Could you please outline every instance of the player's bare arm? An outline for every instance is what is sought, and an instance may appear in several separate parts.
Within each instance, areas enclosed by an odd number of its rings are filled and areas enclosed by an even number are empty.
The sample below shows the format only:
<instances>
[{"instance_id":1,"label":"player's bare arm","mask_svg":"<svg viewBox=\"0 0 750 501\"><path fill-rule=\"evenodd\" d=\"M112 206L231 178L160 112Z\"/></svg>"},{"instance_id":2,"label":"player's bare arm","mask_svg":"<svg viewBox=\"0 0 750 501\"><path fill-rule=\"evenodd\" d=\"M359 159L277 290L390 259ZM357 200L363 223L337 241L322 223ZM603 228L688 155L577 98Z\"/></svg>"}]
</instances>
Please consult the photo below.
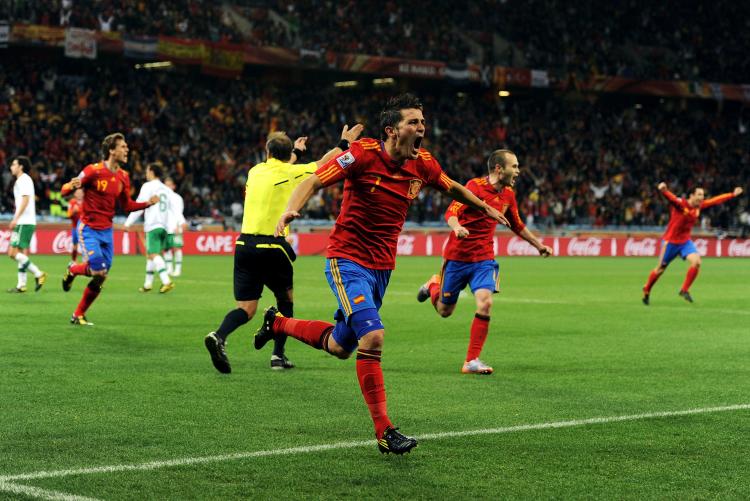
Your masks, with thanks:
<instances>
[{"instance_id":1,"label":"player's bare arm","mask_svg":"<svg viewBox=\"0 0 750 501\"><path fill-rule=\"evenodd\" d=\"M19 207L16 211L15 216L9 224L9 229L12 230L16 227L19 217L23 214L27 207L29 203L30 199L30 195L23 195L22 200Z\"/></svg>"},{"instance_id":2,"label":"player's bare arm","mask_svg":"<svg viewBox=\"0 0 750 501\"><path fill-rule=\"evenodd\" d=\"M468 189L454 180L452 180L451 188L446 192L450 197L459 202L470 206L484 213L489 217L509 228L510 224L509 221L496 209L487 204L481 200Z\"/></svg>"},{"instance_id":3,"label":"player's bare arm","mask_svg":"<svg viewBox=\"0 0 750 501\"><path fill-rule=\"evenodd\" d=\"M300 215L299 210L304 206L313 194L324 186L320 179L316 174L312 174L295 188L289 200L286 210L281 216L275 230L274 236L284 235L285 227Z\"/></svg>"},{"instance_id":4,"label":"player's bare arm","mask_svg":"<svg viewBox=\"0 0 750 501\"><path fill-rule=\"evenodd\" d=\"M536 248L541 256L546 258L547 257L554 255L553 249L550 247L541 243L538 239L528 228L524 228L518 235Z\"/></svg>"},{"instance_id":5,"label":"player's bare arm","mask_svg":"<svg viewBox=\"0 0 750 501\"><path fill-rule=\"evenodd\" d=\"M344 151L350 143L357 140L365 127L361 124L356 124L350 130L348 125L344 125L340 138L340 143L328 152L316 162L317 167L319 168ZM346 148L342 147L346 145Z\"/></svg>"},{"instance_id":6,"label":"player's bare arm","mask_svg":"<svg viewBox=\"0 0 750 501\"><path fill-rule=\"evenodd\" d=\"M470 233L466 228L462 226L456 216L452 216L448 219L447 223L454 233L458 239L462 239L469 235Z\"/></svg>"}]
</instances>

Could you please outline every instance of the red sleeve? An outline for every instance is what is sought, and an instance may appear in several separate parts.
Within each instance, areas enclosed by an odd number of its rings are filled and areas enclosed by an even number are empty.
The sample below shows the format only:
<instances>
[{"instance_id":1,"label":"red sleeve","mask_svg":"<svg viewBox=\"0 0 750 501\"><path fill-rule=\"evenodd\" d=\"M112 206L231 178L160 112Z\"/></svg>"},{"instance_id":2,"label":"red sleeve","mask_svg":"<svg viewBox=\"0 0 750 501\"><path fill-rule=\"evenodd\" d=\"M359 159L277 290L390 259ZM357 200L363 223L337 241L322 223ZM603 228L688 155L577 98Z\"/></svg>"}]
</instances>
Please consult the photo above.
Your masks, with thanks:
<instances>
[{"instance_id":1,"label":"red sleeve","mask_svg":"<svg viewBox=\"0 0 750 501\"><path fill-rule=\"evenodd\" d=\"M365 162L366 156L366 152L358 141L352 142L350 148L329 161L318 169L315 173L325 187L332 185L348 177L350 177L361 169Z\"/></svg>"},{"instance_id":2,"label":"red sleeve","mask_svg":"<svg viewBox=\"0 0 750 501\"><path fill-rule=\"evenodd\" d=\"M665 189L662 193L668 200L672 205L679 209L683 209L683 205L681 199L677 197L670 191L666 189Z\"/></svg>"},{"instance_id":3,"label":"red sleeve","mask_svg":"<svg viewBox=\"0 0 750 501\"><path fill-rule=\"evenodd\" d=\"M445 216L446 223L450 217L455 217L459 218L462 213L466 210L467 206L460 202L453 200L446 211ZM480 199L480 191L474 179L472 179L466 183L465 187Z\"/></svg>"},{"instance_id":4,"label":"red sleeve","mask_svg":"<svg viewBox=\"0 0 750 501\"><path fill-rule=\"evenodd\" d=\"M508 218L510 225L511 230L516 233L519 234L525 229L525 225L520 216L519 212L516 198L514 194L511 197L511 204L509 208L511 212L510 217Z\"/></svg>"},{"instance_id":5,"label":"red sleeve","mask_svg":"<svg viewBox=\"0 0 750 501\"><path fill-rule=\"evenodd\" d=\"M703 201L700 208L703 209L717 205L727 201L735 197L733 193L726 193L721 195L716 196Z\"/></svg>"},{"instance_id":6,"label":"red sleeve","mask_svg":"<svg viewBox=\"0 0 750 501\"><path fill-rule=\"evenodd\" d=\"M420 156L424 161L424 165L426 168L426 175L425 180L427 184L443 192L449 191L453 183L452 179L443 171L440 165L435 158L431 156L428 152L420 152Z\"/></svg>"},{"instance_id":7,"label":"red sleeve","mask_svg":"<svg viewBox=\"0 0 750 501\"><path fill-rule=\"evenodd\" d=\"M149 202L135 202L130 197L130 181L127 173L123 173L121 177L122 178L123 188L118 198L120 206L125 212L131 212L149 207Z\"/></svg>"}]
</instances>

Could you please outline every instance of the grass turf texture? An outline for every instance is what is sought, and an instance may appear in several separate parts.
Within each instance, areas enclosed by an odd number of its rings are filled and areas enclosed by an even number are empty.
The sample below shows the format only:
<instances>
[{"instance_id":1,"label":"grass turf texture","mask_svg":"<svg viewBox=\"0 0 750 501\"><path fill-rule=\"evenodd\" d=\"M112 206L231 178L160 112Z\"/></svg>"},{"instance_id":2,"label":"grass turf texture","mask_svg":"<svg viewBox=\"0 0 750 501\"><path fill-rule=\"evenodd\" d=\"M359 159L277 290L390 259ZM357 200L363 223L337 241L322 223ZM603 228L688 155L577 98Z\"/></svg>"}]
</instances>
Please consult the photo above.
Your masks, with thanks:
<instances>
[{"instance_id":1,"label":"grass turf texture","mask_svg":"<svg viewBox=\"0 0 750 501\"><path fill-rule=\"evenodd\" d=\"M34 262L51 275L40 293L0 294L0 475L113 465L368 440L367 446L317 452L253 458L138 471L89 474L19 481L23 485L103 499L367 498L745 498L750 495L749 410L498 434L425 440L407 457L380 456L372 436L371 422L358 387L353 360L341 361L289 339L286 353L299 367L286 373L269 370L270 349L254 352L251 338L261 321L260 314L230 337L227 349L234 373L226 377L214 371L202 341L232 307L231 258L187 256L183 274L170 294L136 292L143 280L143 258L118 256L103 293L87 314L96 327L72 327L68 321L87 279L78 276L71 292L63 293L59 284L66 261L59 257L34 257ZM500 258L502 292L495 296L490 332L482 357L497 371L490 377L460 375L474 306L472 296L462 297L453 318L443 319L415 299L416 289L440 267L437 258L400 258L381 311L387 329L383 365L391 418L407 434L416 435L750 403L750 309L748 305L749 259L707 259L691 291L697 303L689 304L676 295L687 268L676 261L652 290L652 306L641 305L640 292L654 259ZM302 318L330 319L336 305L323 276L323 258L309 257L296 261L295 313ZM9 260L0 269L4 289L15 284L15 266ZM260 305L272 304L267 290ZM0 491L0 498L24 497Z\"/></svg>"}]
</instances>

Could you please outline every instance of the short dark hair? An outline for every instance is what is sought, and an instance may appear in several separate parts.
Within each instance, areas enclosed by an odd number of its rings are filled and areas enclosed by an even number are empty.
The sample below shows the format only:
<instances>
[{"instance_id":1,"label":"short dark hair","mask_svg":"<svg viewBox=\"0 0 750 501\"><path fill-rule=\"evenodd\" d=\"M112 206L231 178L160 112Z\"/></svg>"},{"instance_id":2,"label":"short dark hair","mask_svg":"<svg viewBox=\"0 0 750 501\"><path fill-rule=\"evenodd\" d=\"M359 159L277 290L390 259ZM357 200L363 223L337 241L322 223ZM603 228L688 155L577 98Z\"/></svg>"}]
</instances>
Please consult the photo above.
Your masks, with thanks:
<instances>
[{"instance_id":1,"label":"short dark hair","mask_svg":"<svg viewBox=\"0 0 750 501\"><path fill-rule=\"evenodd\" d=\"M156 178L161 179L161 178L163 174L163 168L161 164L157 162L154 162L147 165L147 169L151 171Z\"/></svg>"},{"instance_id":2,"label":"short dark hair","mask_svg":"<svg viewBox=\"0 0 750 501\"><path fill-rule=\"evenodd\" d=\"M505 149L499 149L492 152L489 157L487 163L488 171L491 173L497 163L504 167L508 155L515 155L511 150Z\"/></svg>"},{"instance_id":3,"label":"short dark hair","mask_svg":"<svg viewBox=\"0 0 750 501\"><path fill-rule=\"evenodd\" d=\"M268 151L269 157L284 161L288 161L291 159L291 155L293 148L293 143L284 131L278 131L269 134L266 146Z\"/></svg>"},{"instance_id":4,"label":"short dark hair","mask_svg":"<svg viewBox=\"0 0 750 501\"><path fill-rule=\"evenodd\" d=\"M385 132L385 127L395 127L401 121L402 117L401 110L408 109L416 109L423 110L423 106L420 100L414 95L410 93L405 93L389 99L380 114L380 133L383 140L387 139Z\"/></svg>"},{"instance_id":5,"label":"short dark hair","mask_svg":"<svg viewBox=\"0 0 750 501\"><path fill-rule=\"evenodd\" d=\"M118 140L124 141L125 139L124 135L120 132L116 132L105 137L101 145L101 154L103 159L109 159L110 151L116 148Z\"/></svg>"},{"instance_id":6,"label":"short dark hair","mask_svg":"<svg viewBox=\"0 0 750 501\"><path fill-rule=\"evenodd\" d=\"M18 163L22 168L23 171L27 173L30 171L31 167L31 162L29 157L25 156L17 156L14 160L18 162Z\"/></svg>"},{"instance_id":7,"label":"short dark hair","mask_svg":"<svg viewBox=\"0 0 750 501\"><path fill-rule=\"evenodd\" d=\"M689 193L689 195L691 195L695 194L698 189L700 189L704 191L704 195L705 193L705 188L701 185L696 185L696 186L692 188L692 189Z\"/></svg>"}]
</instances>

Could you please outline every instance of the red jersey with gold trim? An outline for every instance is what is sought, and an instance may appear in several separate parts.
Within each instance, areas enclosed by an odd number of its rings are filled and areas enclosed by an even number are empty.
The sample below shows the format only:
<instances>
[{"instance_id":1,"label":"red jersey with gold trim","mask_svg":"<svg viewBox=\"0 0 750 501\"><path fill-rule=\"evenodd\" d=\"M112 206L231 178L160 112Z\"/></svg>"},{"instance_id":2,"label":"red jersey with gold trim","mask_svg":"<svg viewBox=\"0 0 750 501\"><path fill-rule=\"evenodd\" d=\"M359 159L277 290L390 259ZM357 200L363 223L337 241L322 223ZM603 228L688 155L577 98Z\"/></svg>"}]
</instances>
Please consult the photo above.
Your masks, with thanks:
<instances>
[{"instance_id":1,"label":"red jersey with gold trim","mask_svg":"<svg viewBox=\"0 0 750 501\"><path fill-rule=\"evenodd\" d=\"M446 221L451 217L457 217L460 224L469 231L469 235L463 239L459 239L454 232L450 233L443 255L445 259L466 262L475 262L494 259L493 237L498 223L483 212L456 201L453 201L446 211L445 216ZM509 220L511 230L518 234L524 230L525 226L520 217L514 191L511 187L505 187L499 191L490 183L488 177L470 179L465 187L486 203L495 208Z\"/></svg>"},{"instance_id":2,"label":"red jersey with gold trim","mask_svg":"<svg viewBox=\"0 0 750 501\"><path fill-rule=\"evenodd\" d=\"M84 190L83 208L81 219L87 226L99 230L111 228L115 210L115 205L119 202L120 207L127 212L143 209L150 205L146 202L133 202L130 197L130 182L128 173L120 168L112 172L103 161L98 163L87 165L79 175L81 186ZM73 191L71 187L66 184L62 190L63 196Z\"/></svg>"},{"instance_id":3,"label":"red jersey with gold trim","mask_svg":"<svg viewBox=\"0 0 750 501\"><path fill-rule=\"evenodd\" d=\"M704 200L698 208L691 206L687 200L678 197L668 190L665 190L661 193L667 198L671 205L670 210L670 217L667 228L662 239L669 243L678 244L684 243L690 239L692 230L700 215L701 210L712 206L717 205L734 198L734 193L727 193Z\"/></svg>"},{"instance_id":4,"label":"red jersey with gold trim","mask_svg":"<svg viewBox=\"0 0 750 501\"><path fill-rule=\"evenodd\" d=\"M443 191L451 189L452 181L442 170L438 162L425 149L420 149L416 160L409 159L402 163L395 163L387 153L382 142L374 139L364 138L351 143L350 148L318 169L316 174L325 187L345 179L341 210L329 238L327 257L346 258L370 269L394 269L398 238L405 221L408 209L425 184Z\"/></svg>"},{"instance_id":5,"label":"red jersey with gold trim","mask_svg":"<svg viewBox=\"0 0 750 501\"><path fill-rule=\"evenodd\" d=\"M71 221L72 227L75 228L80 220L82 209L82 202L75 198L72 198L69 202L67 213Z\"/></svg>"}]
</instances>

